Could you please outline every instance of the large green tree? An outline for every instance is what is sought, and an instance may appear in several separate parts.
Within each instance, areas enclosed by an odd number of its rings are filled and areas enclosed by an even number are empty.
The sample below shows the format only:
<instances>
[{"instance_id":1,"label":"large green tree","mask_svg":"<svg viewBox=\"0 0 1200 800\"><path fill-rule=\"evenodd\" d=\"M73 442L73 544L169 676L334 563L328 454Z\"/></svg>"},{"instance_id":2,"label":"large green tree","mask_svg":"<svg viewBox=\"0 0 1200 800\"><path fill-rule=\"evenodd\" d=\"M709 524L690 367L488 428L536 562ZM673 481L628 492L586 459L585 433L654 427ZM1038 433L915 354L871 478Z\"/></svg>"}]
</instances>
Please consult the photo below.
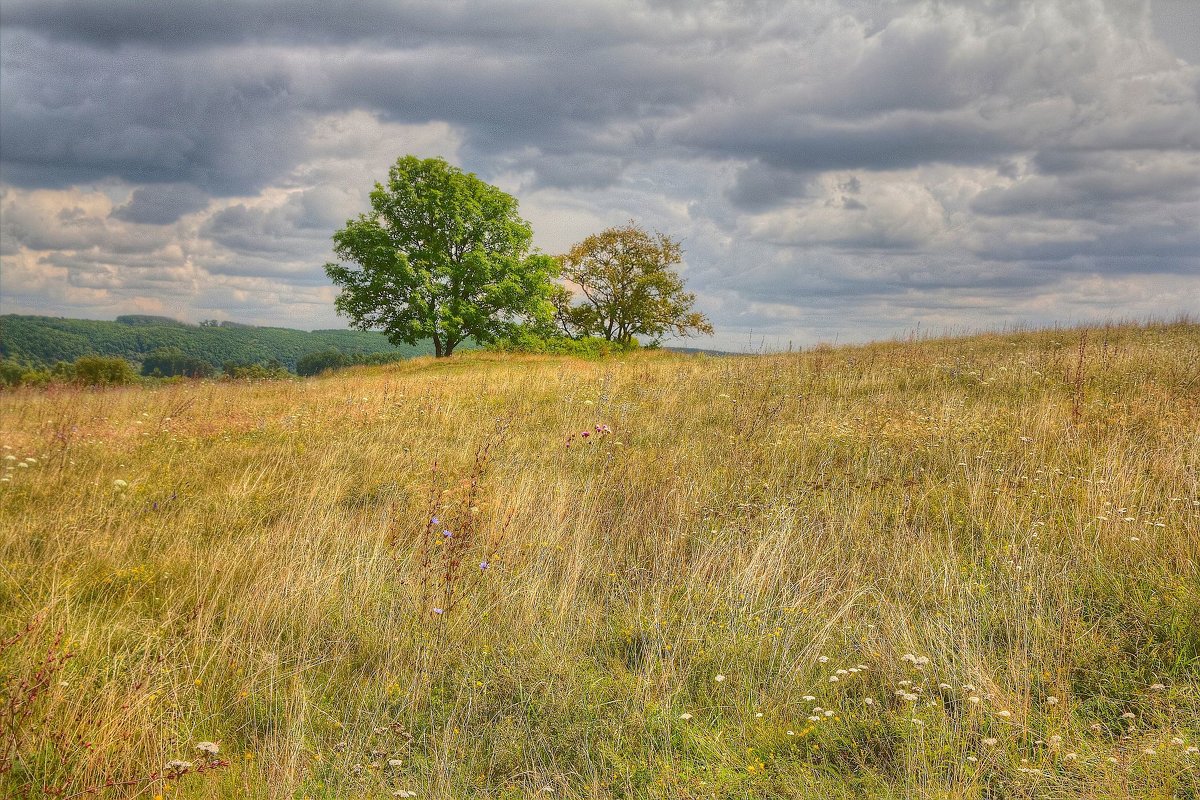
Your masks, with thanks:
<instances>
[{"instance_id":1,"label":"large green tree","mask_svg":"<svg viewBox=\"0 0 1200 800\"><path fill-rule=\"evenodd\" d=\"M681 336L713 333L712 325L704 315L694 310L695 294L684 291L683 279L671 268L682 262L682 250L679 242L661 233L651 234L631 221L627 226L610 228L586 238L561 257L561 276L576 287L582 300L566 287L558 286L554 296L557 322L571 336L595 336L627 345L637 336L644 335L657 339L668 333Z\"/></svg>"},{"instance_id":2,"label":"large green tree","mask_svg":"<svg viewBox=\"0 0 1200 800\"><path fill-rule=\"evenodd\" d=\"M377 183L370 196L371 209L333 234L335 255L352 266L332 262L324 267L328 277L341 288L335 307L361 330L382 330L395 345L432 339L436 357L448 356L467 338L486 344L510 332L520 321L546 325L554 313L550 299L558 263L549 256L531 252L532 229L519 215L515 198L438 158L423 159L405 155L391 167L386 184Z\"/></svg>"}]
</instances>

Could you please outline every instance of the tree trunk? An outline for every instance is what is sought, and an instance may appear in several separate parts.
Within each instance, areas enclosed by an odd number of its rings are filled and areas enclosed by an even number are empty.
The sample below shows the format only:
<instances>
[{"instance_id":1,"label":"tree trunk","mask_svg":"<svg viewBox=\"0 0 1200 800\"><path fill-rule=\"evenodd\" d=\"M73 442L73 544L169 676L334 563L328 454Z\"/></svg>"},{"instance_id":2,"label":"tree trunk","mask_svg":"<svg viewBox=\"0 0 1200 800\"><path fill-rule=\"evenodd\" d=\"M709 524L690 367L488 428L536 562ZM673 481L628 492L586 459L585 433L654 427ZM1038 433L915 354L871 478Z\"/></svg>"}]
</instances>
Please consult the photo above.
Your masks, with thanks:
<instances>
[{"instance_id":1,"label":"tree trunk","mask_svg":"<svg viewBox=\"0 0 1200 800\"><path fill-rule=\"evenodd\" d=\"M440 358L444 356L441 340L439 335L435 329L433 336L433 340L435 351L435 358Z\"/></svg>"}]
</instances>

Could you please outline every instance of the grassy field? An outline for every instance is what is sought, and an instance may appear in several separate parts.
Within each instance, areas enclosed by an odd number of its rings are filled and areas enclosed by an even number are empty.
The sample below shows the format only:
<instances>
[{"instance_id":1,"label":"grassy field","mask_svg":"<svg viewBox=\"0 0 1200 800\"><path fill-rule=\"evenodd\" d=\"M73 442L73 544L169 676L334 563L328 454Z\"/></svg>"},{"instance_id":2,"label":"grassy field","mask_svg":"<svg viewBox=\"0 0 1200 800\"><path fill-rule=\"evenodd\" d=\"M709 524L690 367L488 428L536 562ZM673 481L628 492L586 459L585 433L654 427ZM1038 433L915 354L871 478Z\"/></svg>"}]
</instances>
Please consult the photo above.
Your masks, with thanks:
<instances>
[{"instance_id":1,"label":"grassy field","mask_svg":"<svg viewBox=\"0 0 1200 800\"><path fill-rule=\"evenodd\" d=\"M728 359L650 352L600 361L470 354L292 382L171 384L153 388L21 390L0 394L4 470L0 491L0 796L218 798L840 798L1196 798L1200 788L1200 325L1182 324L1013 333Z\"/></svg>"}]
</instances>

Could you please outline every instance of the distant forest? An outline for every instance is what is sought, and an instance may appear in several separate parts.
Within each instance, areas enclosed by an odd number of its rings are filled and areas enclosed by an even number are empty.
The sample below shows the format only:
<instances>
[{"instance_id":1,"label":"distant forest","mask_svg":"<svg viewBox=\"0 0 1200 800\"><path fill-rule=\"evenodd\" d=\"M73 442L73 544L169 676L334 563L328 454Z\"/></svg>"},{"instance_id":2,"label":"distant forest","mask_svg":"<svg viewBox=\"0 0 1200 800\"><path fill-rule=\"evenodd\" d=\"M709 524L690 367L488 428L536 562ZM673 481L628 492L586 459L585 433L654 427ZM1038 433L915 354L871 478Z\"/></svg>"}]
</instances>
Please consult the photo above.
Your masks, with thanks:
<instances>
[{"instance_id":1,"label":"distant forest","mask_svg":"<svg viewBox=\"0 0 1200 800\"><path fill-rule=\"evenodd\" d=\"M389 360L432 354L432 345L394 347L381 333L346 330L307 331L212 321L195 325L160 316L132 315L120 316L114 321L104 321L3 314L0 318L0 354L5 360L36 369L49 369L61 362L73 362L80 357L95 356L121 357L138 365L156 351L178 353L205 362L220 371L230 365L280 367L296 373L299 361L307 356L336 352L352 359Z\"/></svg>"}]
</instances>

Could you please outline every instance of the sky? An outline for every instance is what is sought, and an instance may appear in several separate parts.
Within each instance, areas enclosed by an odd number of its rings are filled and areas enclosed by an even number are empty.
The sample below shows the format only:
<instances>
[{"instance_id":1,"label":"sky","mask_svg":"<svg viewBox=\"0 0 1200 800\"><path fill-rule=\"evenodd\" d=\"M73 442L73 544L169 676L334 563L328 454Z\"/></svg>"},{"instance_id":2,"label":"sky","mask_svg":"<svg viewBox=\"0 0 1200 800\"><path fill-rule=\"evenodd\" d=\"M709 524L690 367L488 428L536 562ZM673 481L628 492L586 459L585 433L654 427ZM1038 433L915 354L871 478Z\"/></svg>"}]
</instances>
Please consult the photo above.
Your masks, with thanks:
<instances>
[{"instance_id":1,"label":"sky","mask_svg":"<svg viewBox=\"0 0 1200 800\"><path fill-rule=\"evenodd\" d=\"M5 0L0 7L0 312L104 319L135 312L304 328L344 328L322 265L332 259L330 234L368 206L367 193L401 155L441 156L516 196L541 251L558 254L591 233L631 220L681 239L686 257L680 271L718 333L690 344L738 351L1012 327L1168 317L1200 310L1200 0L794 0L572 0L290 2L286 0Z\"/></svg>"}]
</instances>

